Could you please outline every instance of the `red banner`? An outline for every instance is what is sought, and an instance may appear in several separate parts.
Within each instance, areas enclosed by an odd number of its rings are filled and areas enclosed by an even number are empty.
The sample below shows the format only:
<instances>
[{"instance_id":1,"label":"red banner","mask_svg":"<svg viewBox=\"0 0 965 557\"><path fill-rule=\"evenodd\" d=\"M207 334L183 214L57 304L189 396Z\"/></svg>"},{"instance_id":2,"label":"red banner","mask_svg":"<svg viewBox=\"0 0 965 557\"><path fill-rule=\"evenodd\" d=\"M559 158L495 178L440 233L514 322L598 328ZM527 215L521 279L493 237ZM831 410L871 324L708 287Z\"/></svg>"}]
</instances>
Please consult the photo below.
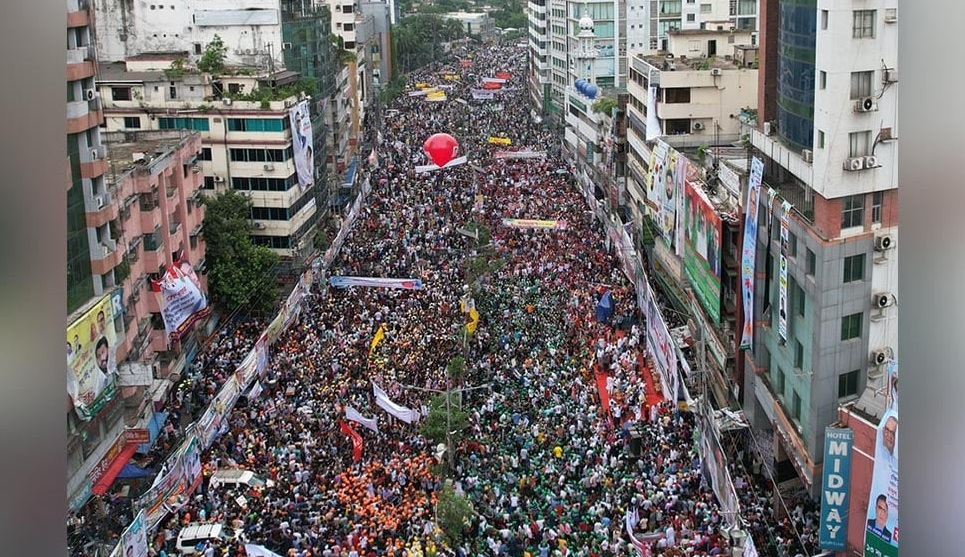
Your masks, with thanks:
<instances>
[{"instance_id":1,"label":"red banner","mask_svg":"<svg viewBox=\"0 0 965 557\"><path fill-rule=\"evenodd\" d=\"M511 77L511 75L509 72L501 71L500 72L496 72L495 76L498 78L503 79L508 81Z\"/></svg>"},{"instance_id":2,"label":"red banner","mask_svg":"<svg viewBox=\"0 0 965 557\"><path fill-rule=\"evenodd\" d=\"M357 462L357 461L361 460L363 444L363 440L360 434L345 422L340 420L339 422L341 431L345 434L349 436L353 444L353 460Z\"/></svg>"},{"instance_id":3,"label":"red banner","mask_svg":"<svg viewBox=\"0 0 965 557\"><path fill-rule=\"evenodd\" d=\"M610 411L610 401L609 394L607 390L607 382L608 376L604 373L600 372L596 372L595 377L600 397L602 407L603 407L608 416Z\"/></svg>"}]
</instances>

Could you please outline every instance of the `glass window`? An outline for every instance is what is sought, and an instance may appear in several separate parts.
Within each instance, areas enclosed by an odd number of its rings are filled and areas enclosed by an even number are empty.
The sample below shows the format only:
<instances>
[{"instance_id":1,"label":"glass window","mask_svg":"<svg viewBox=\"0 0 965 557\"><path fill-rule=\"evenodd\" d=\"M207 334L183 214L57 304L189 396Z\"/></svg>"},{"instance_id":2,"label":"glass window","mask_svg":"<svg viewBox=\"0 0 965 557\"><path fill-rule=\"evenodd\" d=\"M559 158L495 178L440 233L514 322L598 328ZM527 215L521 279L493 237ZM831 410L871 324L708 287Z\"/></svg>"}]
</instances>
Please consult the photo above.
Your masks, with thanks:
<instances>
[{"instance_id":1,"label":"glass window","mask_svg":"<svg viewBox=\"0 0 965 557\"><path fill-rule=\"evenodd\" d=\"M822 130L818 130L818 148L823 149L825 146L825 134Z\"/></svg>"},{"instance_id":2,"label":"glass window","mask_svg":"<svg viewBox=\"0 0 965 557\"><path fill-rule=\"evenodd\" d=\"M802 402L801 397L796 393L798 392L793 392L792 401L792 415L795 420L799 421L801 417L802 407Z\"/></svg>"},{"instance_id":3,"label":"glass window","mask_svg":"<svg viewBox=\"0 0 965 557\"><path fill-rule=\"evenodd\" d=\"M132 100L132 91L131 87L111 87L112 96L112 100L117 101L127 101Z\"/></svg>"},{"instance_id":4,"label":"glass window","mask_svg":"<svg viewBox=\"0 0 965 557\"><path fill-rule=\"evenodd\" d=\"M815 273L816 267L816 255L813 251L806 247L806 274L812 277Z\"/></svg>"},{"instance_id":5,"label":"glass window","mask_svg":"<svg viewBox=\"0 0 965 557\"><path fill-rule=\"evenodd\" d=\"M139 116L132 117L124 117L124 128L133 129L137 129L141 128L141 121Z\"/></svg>"},{"instance_id":6,"label":"glass window","mask_svg":"<svg viewBox=\"0 0 965 557\"><path fill-rule=\"evenodd\" d=\"M797 257L797 249L798 245L797 238L793 233L789 233L788 244L788 255L791 257Z\"/></svg>"},{"instance_id":7,"label":"glass window","mask_svg":"<svg viewBox=\"0 0 965 557\"><path fill-rule=\"evenodd\" d=\"M843 317L841 323L841 340L845 341L861 337L862 321L863 314L861 312L849 315Z\"/></svg>"},{"instance_id":8,"label":"glass window","mask_svg":"<svg viewBox=\"0 0 965 557\"><path fill-rule=\"evenodd\" d=\"M857 100L867 97L872 96L872 84L874 71L860 71L858 72L851 72L851 88L850 99Z\"/></svg>"},{"instance_id":9,"label":"glass window","mask_svg":"<svg viewBox=\"0 0 965 557\"><path fill-rule=\"evenodd\" d=\"M827 72L825 71L819 71L819 88L823 90L826 89L827 83Z\"/></svg>"},{"instance_id":10,"label":"glass window","mask_svg":"<svg viewBox=\"0 0 965 557\"><path fill-rule=\"evenodd\" d=\"M776 367L777 372L776 383L777 396L783 399L785 388L785 375L783 370L779 366Z\"/></svg>"},{"instance_id":11,"label":"glass window","mask_svg":"<svg viewBox=\"0 0 965 557\"><path fill-rule=\"evenodd\" d=\"M828 29L829 10L821 10L821 23L820 27L823 31Z\"/></svg>"},{"instance_id":12,"label":"glass window","mask_svg":"<svg viewBox=\"0 0 965 557\"><path fill-rule=\"evenodd\" d=\"M882 217L883 196L883 192L879 191L872 194L872 198L871 217L872 223L881 223Z\"/></svg>"},{"instance_id":13,"label":"glass window","mask_svg":"<svg viewBox=\"0 0 965 557\"><path fill-rule=\"evenodd\" d=\"M797 304L797 312L800 317L804 317L806 309L806 294L803 288L802 289L798 284L796 300Z\"/></svg>"},{"instance_id":14,"label":"glass window","mask_svg":"<svg viewBox=\"0 0 965 557\"><path fill-rule=\"evenodd\" d=\"M853 38L857 39L866 38L875 38L875 20L876 10L855 10L853 13Z\"/></svg>"},{"instance_id":15,"label":"glass window","mask_svg":"<svg viewBox=\"0 0 965 557\"><path fill-rule=\"evenodd\" d=\"M858 381L860 373L860 370L852 370L854 371L839 375L838 392L838 397L839 399L851 397L858 394Z\"/></svg>"},{"instance_id":16,"label":"glass window","mask_svg":"<svg viewBox=\"0 0 965 557\"><path fill-rule=\"evenodd\" d=\"M803 369L804 361L804 350L803 346L800 341L795 339L795 367L799 369Z\"/></svg>"},{"instance_id":17,"label":"glass window","mask_svg":"<svg viewBox=\"0 0 965 557\"><path fill-rule=\"evenodd\" d=\"M859 254L847 257L844 260L844 269L843 282L847 283L864 280L865 254Z\"/></svg>"},{"instance_id":18,"label":"glass window","mask_svg":"<svg viewBox=\"0 0 965 557\"><path fill-rule=\"evenodd\" d=\"M859 195L849 196L842 199L842 220L841 229L863 226L863 212L865 199L863 194L857 194Z\"/></svg>"},{"instance_id":19,"label":"glass window","mask_svg":"<svg viewBox=\"0 0 965 557\"><path fill-rule=\"evenodd\" d=\"M871 155L871 131L860 131L849 133L849 157L862 157Z\"/></svg>"}]
</instances>

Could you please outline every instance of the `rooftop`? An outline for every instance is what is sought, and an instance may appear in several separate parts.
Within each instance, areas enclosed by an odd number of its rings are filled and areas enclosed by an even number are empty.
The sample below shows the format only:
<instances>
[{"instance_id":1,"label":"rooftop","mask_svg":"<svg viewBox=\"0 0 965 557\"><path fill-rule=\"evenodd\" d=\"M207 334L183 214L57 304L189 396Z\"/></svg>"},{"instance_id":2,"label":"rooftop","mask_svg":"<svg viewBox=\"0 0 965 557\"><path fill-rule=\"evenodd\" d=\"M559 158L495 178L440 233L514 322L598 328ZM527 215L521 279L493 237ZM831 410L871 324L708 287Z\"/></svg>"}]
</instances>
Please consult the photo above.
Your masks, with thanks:
<instances>
[{"instance_id":1,"label":"rooftop","mask_svg":"<svg viewBox=\"0 0 965 557\"><path fill-rule=\"evenodd\" d=\"M716 68L729 70L741 68L730 55L720 56L714 56L703 58L692 58L685 56L674 56L668 53L650 55L640 54L634 56L650 64L659 70L666 71L704 71Z\"/></svg>"},{"instance_id":2,"label":"rooftop","mask_svg":"<svg viewBox=\"0 0 965 557\"><path fill-rule=\"evenodd\" d=\"M133 132L108 132L102 134L103 142L106 147L111 170L105 176L105 180L109 188L119 182L126 173L138 168L148 168L154 160L176 150L183 141L198 133L188 130L149 130Z\"/></svg>"},{"instance_id":3,"label":"rooftop","mask_svg":"<svg viewBox=\"0 0 965 557\"><path fill-rule=\"evenodd\" d=\"M174 60L180 58L188 58L190 52L186 51L160 51L156 52L144 52L125 58L130 61L170 60Z\"/></svg>"}]
</instances>

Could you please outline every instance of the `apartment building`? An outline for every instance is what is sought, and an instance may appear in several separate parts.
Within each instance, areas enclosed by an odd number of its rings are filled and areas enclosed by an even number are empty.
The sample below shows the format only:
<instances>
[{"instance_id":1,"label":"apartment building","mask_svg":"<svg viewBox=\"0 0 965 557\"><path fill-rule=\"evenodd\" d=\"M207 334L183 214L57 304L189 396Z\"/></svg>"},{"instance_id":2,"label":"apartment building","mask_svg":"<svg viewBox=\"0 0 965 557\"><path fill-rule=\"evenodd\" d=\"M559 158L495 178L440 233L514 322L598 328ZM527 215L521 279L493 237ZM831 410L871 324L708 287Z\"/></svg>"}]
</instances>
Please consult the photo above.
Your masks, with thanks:
<instances>
[{"instance_id":1,"label":"apartment building","mask_svg":"<svg viewBox=\"0 0 965 557\"><path fill-rule=\"evenodd\" d=\"M898 240L897 105L897 8L893 0L849 1L844 2L765 0L761 3L761 61L758 114L748 131L755 155L764 161L760 228L758 232L754 341L752 349L745 352L744 409L752 424L774 436L782 482L798 482L814 494L820 489L825 427L837 420L841 405L877 424L884 409L884 366L897 356L897 244Z\"/></svg>"}]
</instances>

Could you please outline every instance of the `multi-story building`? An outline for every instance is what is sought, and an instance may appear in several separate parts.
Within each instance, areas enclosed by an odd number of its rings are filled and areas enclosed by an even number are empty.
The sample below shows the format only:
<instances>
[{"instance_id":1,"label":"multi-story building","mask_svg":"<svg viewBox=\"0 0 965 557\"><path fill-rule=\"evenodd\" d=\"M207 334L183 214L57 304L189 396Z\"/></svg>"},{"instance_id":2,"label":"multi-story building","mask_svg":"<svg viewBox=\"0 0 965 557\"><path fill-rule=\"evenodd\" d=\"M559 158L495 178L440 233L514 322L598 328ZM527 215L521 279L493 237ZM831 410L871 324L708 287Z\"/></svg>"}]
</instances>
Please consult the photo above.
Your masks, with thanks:
<instances>
[{"instance_id":1,"label":"multi-story building","mask_svg":"<svg viewBox=\"0 0 965 557\"><path fill-rule=\"evenodd\" d=\"M199 151L198 164L203 173L203 190L214 192L230 189L248 193L253 201L251 238L257 244L272 248L289 264L296 267L310 254L316 227L328 204L327 190L317 185L322 182L321 173L316 172L316 185L301 187L296 171L289 114L306 98L310 107L317 104L304 90L308 87L296 72L288 71L257 75L252 69L238 68L216 75L188 72L178 75L169 68L178 53L165 55L135 56L126 62L103 64L97 87L104 104L106 131L129 132L148 129L163 130L190 129L200 133L203 146ZM313 153L314 169L323 167L319 159L326 154ZM322 138L314 144L325 144Z\"/></svg>"},{"instance_id":2,"label":"multi-story building","mask_svg":"<svg viewBox=\"0 0 965 557\"><path fill-rule=\"evenodd\" d=\"M884 410L883 366L896 356L897 336L897 156L897 14L894 0L848 1L844 2L765 0L761 3L761 70L756 126L749 130L754 155L765 161L757 259L754 344L745 354L744 407L753 425L774 435L778 461L786 464L781 480L799 481L814 494L820 489L824 428L838 419L838 407L845 403L875 424Z\"/></svg>"}]
</instances>

